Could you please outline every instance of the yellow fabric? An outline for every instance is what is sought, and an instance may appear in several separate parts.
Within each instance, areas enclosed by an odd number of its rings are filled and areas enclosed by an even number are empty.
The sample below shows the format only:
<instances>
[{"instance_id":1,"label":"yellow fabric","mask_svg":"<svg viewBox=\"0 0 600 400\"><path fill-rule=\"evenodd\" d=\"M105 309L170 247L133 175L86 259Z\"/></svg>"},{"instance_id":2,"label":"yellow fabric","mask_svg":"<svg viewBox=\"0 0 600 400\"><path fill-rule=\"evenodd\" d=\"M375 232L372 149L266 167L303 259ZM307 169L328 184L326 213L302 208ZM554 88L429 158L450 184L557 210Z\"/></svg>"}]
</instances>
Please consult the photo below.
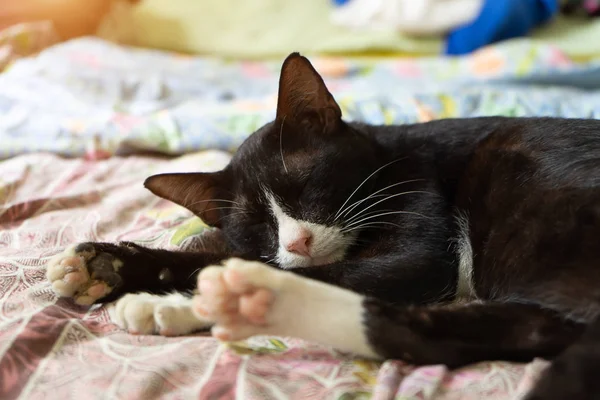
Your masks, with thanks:
<instances>
[{"instance_id":1,"label":"yellow fabric","mask_svg":"<svg viewBox=\"0 0 600 400\"><path fill-rule=\"evenodd\" d=\"M354 31L333 25L329 20L330 10L330 0L145 0L138 5L129 8L124 5L117 6L110 18L110 26L104 25L100 33L103 37L135 45L186 52L236 57L280 57L293 51L308 53L361 53L367 51L436 54L441 51L441 41L437 38L412 38L390 31L372 32Z\"/></svg>"},{"instance_id":2,"label":"yellow fabric","mask_svg":"<svg viewBox=\"0 0 600 400\"><path fill-rule=\"evenodd\" d=\"M442 53L443 40L439 38L419 38L411 37L389 30L375 32L369 31L355 31L334 25L330 22L331 0L144 0L134 7L118 2L102 25L99 33L101 37L127 44L184 52L216 55L228 57L261 58L275 57L280 58L292 52L355 55L362 54L433 55ZM589 21L560 18L532 35L533 40L556 45L571 57L583 59L600 55L600 40L590 40L600 37L600 18Z\"/></svg>"}]
</instances>

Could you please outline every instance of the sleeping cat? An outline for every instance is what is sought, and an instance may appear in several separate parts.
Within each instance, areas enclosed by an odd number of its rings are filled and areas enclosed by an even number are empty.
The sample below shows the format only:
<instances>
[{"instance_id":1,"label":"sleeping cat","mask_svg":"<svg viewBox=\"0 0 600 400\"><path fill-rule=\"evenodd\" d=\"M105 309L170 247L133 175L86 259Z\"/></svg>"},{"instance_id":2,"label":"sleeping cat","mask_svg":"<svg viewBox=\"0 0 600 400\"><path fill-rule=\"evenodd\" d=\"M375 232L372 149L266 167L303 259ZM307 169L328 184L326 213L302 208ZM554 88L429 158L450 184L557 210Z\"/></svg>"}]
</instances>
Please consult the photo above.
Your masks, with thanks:
<instances>
[{"instance_id":1,"label":"sleeping cat","mask_svg":"<svg viewBox=\"0 0 600 400\"><path fill-rule=\"evenodd\" d=\"M307 59L295 53L285 60L281 73L276 120L259 129L244 142L225 169L215 173L162 174L148 178L144 185L157 195L184 206L212 226L219 228L229 249L210 252L178 252L145 248L132 243L81 243L70 248L50 261L47 274L55 292L83 305L118 300L110 307L116 323L134 333L185 334L214 324L212 334L224 340L235 340L258 334L288 335L321 342L365 357L399 358L416 364L441 363L454 367L483 360L528 361L535 357L557 358L528 398L533 399L600 398L600 380L594 379L600 356L600 121L496 117L442 120L403 126L376 126L342 121L339 107ZM200 296L187 295L198 283Z\"/></svg>"}]
</instances>

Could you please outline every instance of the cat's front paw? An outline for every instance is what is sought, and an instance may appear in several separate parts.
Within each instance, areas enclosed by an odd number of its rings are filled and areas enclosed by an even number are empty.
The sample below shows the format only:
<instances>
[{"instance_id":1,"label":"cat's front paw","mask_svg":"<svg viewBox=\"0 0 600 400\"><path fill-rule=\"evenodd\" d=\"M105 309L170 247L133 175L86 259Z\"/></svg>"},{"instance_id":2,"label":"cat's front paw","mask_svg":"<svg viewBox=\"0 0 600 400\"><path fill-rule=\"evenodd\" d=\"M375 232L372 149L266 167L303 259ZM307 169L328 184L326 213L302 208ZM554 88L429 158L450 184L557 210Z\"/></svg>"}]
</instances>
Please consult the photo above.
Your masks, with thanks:
<instances>
[{"instance_id":1,"label":"cat's front paw","mask_svg":"<svg viewBox=\"0 0 600 400\"><path fill-rule=\"evenodd\" d=\"M124 262L115 256L96 247L94 243L81 243L70 247L61 253L53 257L48 264L46 275L52 286L53 291L59 296L73 298L76 303L82 305L90 305L106 297L122 284L122 280L118 272Z\"/></svg>"},{"instance_id":2,"label":"cat's front paw","mask_svg":"<svg viewBox=\"0 0 600 400\"><path fill-rule=\"evenodd\" d=\"M290 278L290 273L277 270L258 262L252 262L239 259L229 259L224 263L224 267L216 266L206 268L201 272L198 282L200 294L194 298L194 311L199 317L215 321L215 325L212 330L213 336L226 341L240 340L258 334L277 333L277 326L284 322L287 313L294 313L293 309L286 310L281 307L284 302L283 286Z\"/></svg>"},{"instance_id":3,"label":"cat's front paw","mask_svg":"<svg viewBox=\"0 0 600 400\"><path fill-rule=\"evenodd\" d=\"M138 293L134 294L127 294L109 306L109 313L113 322L120 327L133 334L159 334L165 336L176 336L188 334L208 327L213 324L206 319L197 317L192 311L192 299L181 294L157 295L146 293Z\"/></svg>"},{"instance_id":4,"label":"cat's front paw","mask_svg":"<svg viewBox=\"0 0 600 400\"><path fill-rule=\"evenodd\" d=\"M324 344L337 347L342 350L372 358L379 358L372 349L364 332L363 316L365 311L363 303L364 297L344 289L302 277L294 273L273 268L261 263L234 259L230 259L224 262L224 267L217 266L205 268L199 275L198 283L199 295L194 298L193 309L197 316L215 321L212 331L213 336L225 341L235 341L258 335L290 336L310 341L318 341Z\"/></svg>"}]
</instances>

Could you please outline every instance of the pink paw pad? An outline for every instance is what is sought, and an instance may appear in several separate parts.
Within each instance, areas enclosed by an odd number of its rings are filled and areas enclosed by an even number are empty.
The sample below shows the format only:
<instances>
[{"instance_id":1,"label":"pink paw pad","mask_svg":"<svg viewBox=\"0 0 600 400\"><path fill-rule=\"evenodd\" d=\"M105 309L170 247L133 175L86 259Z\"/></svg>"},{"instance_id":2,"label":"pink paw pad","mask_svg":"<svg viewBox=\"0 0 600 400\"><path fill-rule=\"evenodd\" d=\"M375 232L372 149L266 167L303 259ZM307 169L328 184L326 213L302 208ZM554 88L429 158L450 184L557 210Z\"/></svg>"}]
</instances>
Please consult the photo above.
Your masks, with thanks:
<instances>
[{"instance_id":1,"label":"pink paw pad","mask_svg":"<svg viewBox=\"0 0 600 400\"><path fill-rule=\"evenodd\" d=\"M68 267L78 268L77 269L82 267L82 261L81 257L77 256L70 256L72 257L67 257L63 259L60 261L60 265Z\"/></svg>"},{"instance_id":2,"label":"pink paw pad","mask_svg":"<svg viewBox=\"0 0 600 400\"><path fill-rule=\"evenodd\" d=\"M212 336L222 341L231 341L233 336L232 337L232 333L229 329L218 326L216 326L211 329L211 332Z\"/></svg>"},{"instance_id":3,"label":"pink paw pad","mask_svg":"<svg viewBox=\"0 0 600 400\"><path fill-rule=\"evenodd\" d=\"M228 270L224 272L223 277L227 283L228 289L234 292L239 293L244 293L253 289L253 287L248 281L242 272L235 270Z\"/></svg>"},{"instance_id":4,"label":"pink paw pad","mask_svg":"<svg viewBox=\"0 0 600 400\"><path fill-rule=\"evenodd\" d=\"M176 332L172 329L166 328L168 329L163 329L159 331L159 334L162 336L171 337L178 336Z\"/></svg>"},{"instance_id":5,"label":"pink paw pad","mask_svg":"<svg viewBox=\"0 0 600 400\"><path fill-rule=\"evenodd\" d=\"M82 243L65 249L63 253L57 255L51 259L47 267L46 276L52 286L53 291L60 297L71 297L76 304L88 306L107 296L121 280L118 270L124 263L108 252L97 252L92 243Z\"/></svg>"},{"instance_id":6,"label":"pink paw pad","mask_svg":"<svg viewBox=\"0 0 600 400\"><path fill-rule=\"evenodd\" d=\"M92 297L99 298L103 297L108 294L109 290L109 289L105 283L99 283L92 286L87 290L87 294Z\"/></svg>"},{"instance_id":7,"label":"pink paw pad","mask_svg":"<svg viewBox=\"0 0 600 400\"><path fill-rule=\"evenodd\" d=\"M69 272L71 273L67 273L63 279L66 282L70 284L74 284L81 283L85 282L87 280L87 276L84 273L80 272Z\"/></svg>"},{"instance_id":8,"label":"pink paw pad","mask_svg":"<svg viewBox=\"0 0 600 400\"><path fill-rule=\"evenodd\" d=\"M254 292L243 296L240 299L240 303L239 310L241 314L251 322L258 325L264 325L267 323L266 316L274 299L273 293L271 291L264 289L259 289Z\"/></svg>"}]
</instances>

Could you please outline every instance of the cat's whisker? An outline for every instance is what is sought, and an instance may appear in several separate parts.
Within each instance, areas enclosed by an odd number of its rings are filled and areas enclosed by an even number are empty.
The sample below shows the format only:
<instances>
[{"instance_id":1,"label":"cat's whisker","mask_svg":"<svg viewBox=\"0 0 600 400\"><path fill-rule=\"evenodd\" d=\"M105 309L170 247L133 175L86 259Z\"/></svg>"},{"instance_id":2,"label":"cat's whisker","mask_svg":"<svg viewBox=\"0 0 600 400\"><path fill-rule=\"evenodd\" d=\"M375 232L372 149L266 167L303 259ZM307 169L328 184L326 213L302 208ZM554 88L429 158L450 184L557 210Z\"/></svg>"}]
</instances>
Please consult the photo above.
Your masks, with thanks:
<instances>
[{"instance_id":1,"label":"cat's whisker","mask_svg":"<svg viewBox=\"0 0 600 400\"><path fill-rule=\"evenodd\" d=\"M395 183L384 188L378 190L365 198L354 203L346 208L338 217L342 217L345 215L349 214L352 210L365 201L371 198L375 197L379 197L383 196L378 194L381 192L396 186L420 181L424 181L426 179L411 179L413 180L408 180L400 182Z\"/></svg>"},{"instance_id":2,"label":"cat's whisker","mask_svg":"<svg viewBox=\"0 0 600 400\"><path fill-rule=\"evenodd\" d=\"M275 261L276 257L271 257L271 258L268 256L260 256L260 258L265 259L267 260L261 262L264 262L262 263L269 264Z\"/></svg>"},{"instance_id":3,"label":"cat's whisker","mask_svg":"<svg viewBox=\"0 0 600 400\"><path fill-rule=\"evenodd\" d=\"M238 202L224 199L208 199L204 200L201 200L194 202L190 204L186 204L186 207L190 207L194 205L206 202L224 202L233 204L238 206L242 206L242 204Z\"/></svg>"},{"instance_id":4,"label":"cat's whisker","mask_svg":"<svg viewBox=\"0 0 600 400\"><path fill-rule=\"evenodd\" d=\"M228 215L224 215L217 221L222 221L225 217L229 217L237 215L248 214L248 212L244 211L239 211L241 212L237 212L226 214Z\"/></svg>"},{"instance_id":5,"label":"cat's whisker","mask_svg":"<svg viewBox=\"0 0 600 400\"><path fill-rule=\"evenodd\" d=\"M204 212L215 210L220 210L229 209L236 210L240 210L244 211L244 209L240 207L214 207L216 208L212 208L204 210Z\"/></svg>"},{"instance_id":6,"label":"cat's whisker","mask_svg":"<svg viewBox=\"0 0 600 400\"><path fill-rule=\"evenodd\" d=\"M373 199L387 196L392 195L389 193L377 194L373 193L367 197L362 199L355 202L344 210L344 212L339 215L338 218L342 218L349 213L355 208L361 204L362 203L370 199Z\"/></svg>"},{"instance_id":7,"label":"cat's whisker","mask_svg":"<svg viewBox=\"0 0 600 400\"><path fill-rule=\"evenodd\" d=\"M393 209L377 209L368 212L362 215L361 217L364 217L378 213L386 212L391 211L396 211ZM353 220L356 220L356 218L354 215L353 217L343 222L346 224L348 224L355 221Z\"/></svg>"},{"instance_id":8,"label":"cat's whisker","mask_svg":"<svg viewBox=\"0 0 600 400\"><path fill-rule=\"evenodd\" d=\"M406 211L392 211L394 212L390 212L382 213L367 217L364 218L347 225L344 229L350 228L364 221L366 221L377 217L396 214L407 214L416 215L427 219L431 219L431 217L426 216L422 214L416 212ZM380 221L383 222L385 221Z\"/></svg>"},{"instance_id":9,"label":"cat's whisker","mask_svg":"<svg viewBox=\"0 0 600 400\"><path fill-rule=\"evenodd\" d=\"M392 164L400 161L406 159L406 157L402 157L402 158L397 159L390 162L382 166L377 169L361 182L358 186L348 197L337 212L335 213L333 221L335 222L339 216L340 213L353 196L370 178L386 167Z\"/></svg>"},{"instance_id":10,"label":"cat's whisker","mask_svg":"<svg viewBox=\"0 0 600 400\"><path fill-rule=\"evenodd\" d=\"M289 173L287 167L285 163L283 152L282 138L283 128L286 116L284 115L281 123L279 139L280 139L280 152L283 165L284 169L286 173Z\"/></svg>"},{"instance_id":11,"label":"cat's whisker","mask_svg":"<svg viewBox=\"0 0 600 400\"><path fill-rule=\"evenodd\" d=\"M383 221L376 221L374 222L370 222L356 226L346 230L342 230L343 233L348 233L352 231L369 228L373 228L378 226L379 225L391 225L399 228L403 228L399 224Z\"/></svg>"},{"instance_id":12,"label":"cat's whisker","mask_svg":"<svg viewBox=\"0 0 600 400\"><path fill-rule=\"evenodd\" d=\"M361 217L364 212L373 207L379 204L392 198L393 198L409 194L419 193L430 194L436 195L435 194L430 192L424 191L406 191L408 192L403 192L392 195L389 196L372 204L367 207L366 207L356 214L350 218L347 222L348 223L349 223L356 220L356 218Z\"/></svg>"},{"instance_id":13,"label":"cat's whisker","mask_svg":"<svg viewBox=\"0 0 600 400\"><path fill-rule=\"evenodd\" d=\"M191 273L188 277L188 279L192 278L193 275L200 271L203 267L199 267L201 268L198 268Z\"/></svg>"},{"instance_id":14,"label":"cat's whisker","mask_svg":"<svg viewBox=\"0 0 600 400\"><path fill-rule=\"evenodd\" d=\"M245 211L241 211L239 212L238 212L227 214L228 217L236 215L249 214Z\"/></svg>"}]
</instances>

